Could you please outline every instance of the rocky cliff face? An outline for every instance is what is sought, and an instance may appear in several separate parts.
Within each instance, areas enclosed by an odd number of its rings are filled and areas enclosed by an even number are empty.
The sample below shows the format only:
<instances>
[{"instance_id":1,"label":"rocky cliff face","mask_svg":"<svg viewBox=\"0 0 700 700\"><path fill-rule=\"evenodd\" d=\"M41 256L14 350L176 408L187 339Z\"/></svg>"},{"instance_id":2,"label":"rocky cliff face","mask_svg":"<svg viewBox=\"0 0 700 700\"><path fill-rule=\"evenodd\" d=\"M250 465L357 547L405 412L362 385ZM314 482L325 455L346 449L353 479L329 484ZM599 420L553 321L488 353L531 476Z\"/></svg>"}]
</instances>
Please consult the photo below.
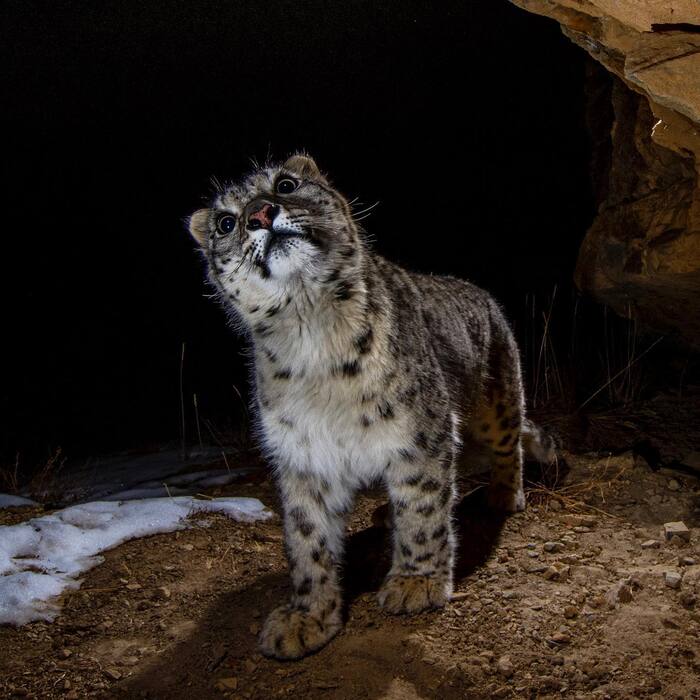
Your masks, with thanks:
<instances>
[{"instance_id":1,"label":"rocky cliff face","mask_svg":"<svg viewBox=\"0 0 700 700\"><path fill-rule=\"evenodd\" d=\"M581 247L575 274L577 285L625 316L634 316L659 329L677 331L690 343L700 348L700 6L697 0L510 0L525 10L550 17L560 22L564 34L590 54L615 77L602 99L592 80L598 116L612 108L606 154L597 153L595 190L600 203L597 215ZM592 115L595 136L596 117Z\"/></svg>"}]
</instances>

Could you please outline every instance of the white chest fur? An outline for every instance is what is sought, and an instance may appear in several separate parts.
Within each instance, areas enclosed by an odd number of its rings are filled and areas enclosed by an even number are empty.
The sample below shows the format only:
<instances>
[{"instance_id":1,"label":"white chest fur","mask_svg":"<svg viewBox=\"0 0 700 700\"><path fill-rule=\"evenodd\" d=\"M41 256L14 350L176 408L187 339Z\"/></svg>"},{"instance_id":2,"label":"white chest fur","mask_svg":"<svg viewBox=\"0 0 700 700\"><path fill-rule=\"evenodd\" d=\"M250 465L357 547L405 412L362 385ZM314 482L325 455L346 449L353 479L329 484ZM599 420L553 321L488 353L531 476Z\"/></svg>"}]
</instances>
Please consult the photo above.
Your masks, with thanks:
<instances>
[{"instance_id":1,"label":"white chest fur","mask_svg":"<svg viewBox=\"0 0 700 700\"><path fill-rule=\"evenodd\" d=\"M319 357L317 352L306 354L306 360L293 363L290 378L278 379L269 368L258 373L258 390L265 401L261 408L261 424L264 442L278 468L313 472L332 483L339 480L354 484L367 483L380 475L389 461L396 458L397 451L409 444L411 429L408 415L392 415L390 419L382 418L376 408L384 399L377 391L380 368L370 361L362 365L362 371L355 376L347 376ZM316 363L307 361L315 356Z\"/></svg>"}]
</instances>

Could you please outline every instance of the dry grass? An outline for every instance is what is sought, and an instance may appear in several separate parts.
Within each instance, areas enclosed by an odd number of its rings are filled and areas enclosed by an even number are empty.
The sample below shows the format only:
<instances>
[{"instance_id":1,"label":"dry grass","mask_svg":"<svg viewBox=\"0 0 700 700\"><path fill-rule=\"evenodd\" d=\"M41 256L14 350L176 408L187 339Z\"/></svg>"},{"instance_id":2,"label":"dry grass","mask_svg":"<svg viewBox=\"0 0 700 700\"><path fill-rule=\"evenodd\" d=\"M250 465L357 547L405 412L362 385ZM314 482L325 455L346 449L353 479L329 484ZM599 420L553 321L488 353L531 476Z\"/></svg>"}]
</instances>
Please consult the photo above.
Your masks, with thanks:
<instances>
[{"instance_id":1,"label":"dry grass","mask_svg":"<svg viewBox=\"0 0 700 700\"><path fill-rule=\"evenodd\" d=\"M592 466L590 476L586 479L580 479L574 482L568 482L558 460L543 469L541 480L528 483L528 497L531 502L547 507L552 500L558 500L569 512L588 512L593 511L614 518L619 517L591 504L591 500L598 499L604 504L606 503L606 494L612 490L620 487L632 466L627 459L620 465L609 453L606 458L601 459Z\"/></svg>"},{"instance_id":2,"label":"dry grass","mask_svg":"<svg viewBox=\"0 0 700 700\"><path fill-rule=\"evenodd\" d=\"M18 452L13 466L9 468L0 468L0 487L9 493L25 495L41 503L56 502L61 499L62 487L60 480L60 474L65 464L66 459L59 446L50 456L45 463L33 471L31 478L23 485L19 477L20 471L20 457Z\"/></svg>"},{"instance_id":3,"label":"dry grass","mask_svg":"<svg viewBox=\"0 0 700 700\"><path fill-rule=\"evenodd\" d=\"M555 286L550 294L543 298L528 294L525 301L525 314L519 333L522 342L524 371L531 407L535 409L555 405L573 413L591 404L606 408L634 403L640 399L646 387L649 364L640 361L650 355L665 336L650 338L642 343L637 323L630 308L627 319L617 316L604 307L574 293L567 298Z\"/></svg>"}]
</instances>

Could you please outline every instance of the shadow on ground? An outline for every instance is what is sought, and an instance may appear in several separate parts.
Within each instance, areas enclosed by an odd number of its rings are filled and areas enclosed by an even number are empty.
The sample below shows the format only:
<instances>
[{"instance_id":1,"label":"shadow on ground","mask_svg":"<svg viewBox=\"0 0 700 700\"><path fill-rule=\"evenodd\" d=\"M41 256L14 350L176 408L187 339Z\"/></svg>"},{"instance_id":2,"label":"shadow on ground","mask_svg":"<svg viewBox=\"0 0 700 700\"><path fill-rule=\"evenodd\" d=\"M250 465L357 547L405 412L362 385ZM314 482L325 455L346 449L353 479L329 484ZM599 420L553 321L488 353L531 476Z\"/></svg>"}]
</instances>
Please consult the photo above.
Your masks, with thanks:
<instances>
[{"instance_id":1,"label":"shadow on ground","mask_svg":"<svg viewBox=\"0 0 700 700\"><path fill-rule=\"evenodd\" d=\"M348 605L349 627L316 655L298 662L282 663L265 659L258 654L255 633L260 621L255 619L255 611L266 612L288 596L287 572L262 576L246 589L235 592L222 592L189 637L161 655L138 675L118 685L121 696L163 699L222 697L214 682L223 675L236 676L238 684L237 692L251 698L268 697L285 688L292 676L295 696L304 687L304 697L345 698L384 698L438 697L445 698L482 697L470 688L471 682L456 669L447 674L438 667L420 663L422 652L413 635L442 612L429 612L413 618L393 617L381 612L371 596L363 596L377 590L389 566L390 533L384 526L372 526L349 537L343 577ZM456 582L468 577L489 557L497 541L505 518L485 508L483 488L462 499L456 510L459 544ZM267 678L269 690L264 694L261 685L260 677Z\"/></svg>"}]
</instances>

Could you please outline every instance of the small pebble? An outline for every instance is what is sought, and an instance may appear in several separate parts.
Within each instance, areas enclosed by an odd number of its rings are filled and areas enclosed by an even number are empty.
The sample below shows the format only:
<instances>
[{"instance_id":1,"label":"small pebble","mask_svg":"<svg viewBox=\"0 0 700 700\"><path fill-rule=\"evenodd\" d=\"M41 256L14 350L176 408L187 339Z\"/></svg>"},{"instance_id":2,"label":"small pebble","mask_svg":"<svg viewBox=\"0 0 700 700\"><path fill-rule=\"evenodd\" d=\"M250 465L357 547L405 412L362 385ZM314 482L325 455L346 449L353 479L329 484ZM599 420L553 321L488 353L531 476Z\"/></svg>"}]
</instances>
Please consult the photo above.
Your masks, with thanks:
<instances>
[{"instance_id":1,"label":"small pebble","mask_svg":"<svg viewBox=\"0 0 700 700\"><path fill-rule=\"evenodd\" d=\"M667 571L665 574L665 585L673 589L678 589L681 583L682 577L678 572L672 571Z\"/></svg>"},{"instance_id":2,"label":"small pebble","mask_svg":"<svg viewBox=\"0 0 700 700\"><path fill-rule=\"evenodd\" d=\"M496 666L498 673L506 678L510 678L514 672L514 668L513 664L508 656L504 655L498 661Z\"/></svg>"}]
</instances>

